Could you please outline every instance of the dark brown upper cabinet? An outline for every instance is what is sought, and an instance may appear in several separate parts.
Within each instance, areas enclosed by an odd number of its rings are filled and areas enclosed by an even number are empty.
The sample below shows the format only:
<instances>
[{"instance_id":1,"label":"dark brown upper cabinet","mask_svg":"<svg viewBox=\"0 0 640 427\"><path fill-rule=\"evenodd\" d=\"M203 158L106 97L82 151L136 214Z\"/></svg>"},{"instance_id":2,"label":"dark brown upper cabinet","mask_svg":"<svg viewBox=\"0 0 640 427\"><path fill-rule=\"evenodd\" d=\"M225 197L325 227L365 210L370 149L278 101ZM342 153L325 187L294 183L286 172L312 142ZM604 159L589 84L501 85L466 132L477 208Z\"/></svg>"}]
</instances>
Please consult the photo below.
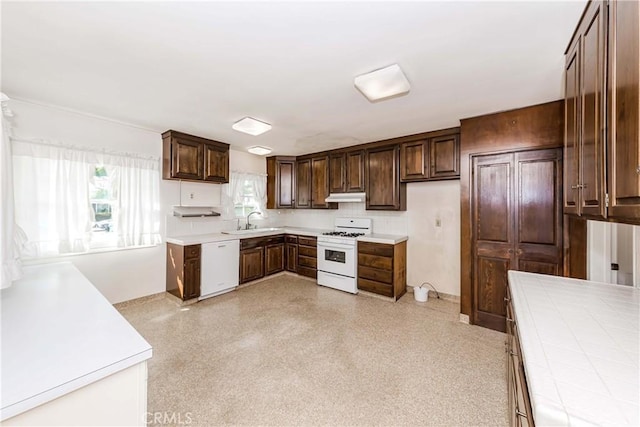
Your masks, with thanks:
<instances>
[{"instance_id":1,"label":"dark brown upper cabinet","mask_svg":"<svg viewBox=\"0 0 640 427\"><path fill-rule=\"evenodd\" d=\"M609 148L608 181L609 201L608 216L620 221L640 223L640 122L640 86L639 82L640 64L640 32L639 28L640 4L636 1L615 1L609 3L609 65L609 121Z\"/></svg>"},{"instance_id":2,"label":"dark brown upper cabinet","mask_svg":"<svg viewBox=\"0 0 640 427\"><path fill-rule=\"evenodd\" d=\"M337 203L328 203L324 201L329 196L329 154L324 154L311 157L298 158L296 161L296 176L295 181L296 192L295 208L333 209L337 208Z\"/></svg>"},{"instance_id":3,"label":"dark brown upper cabinet","mask_svg":"<svg viewBox=\"0 0 640 427\"><path fill-rule=\"evenodd\" d=\"M311 159L306 159L302 160L297 160L296 165L296 193L295 204L296 208L311 208Z\"/></svg>"},{"instance_id":4,"label":"dark brown upper cabinet","mask_svg":"<svg viewBox=\"0 0 640 427\"><path fill-rule=\"evenodd\" d=\"M330 193L338 193L361 192L365 192L365 180L364 176L365 172L365 151L361 149L344 152L332 152L329 156L329 187Z\"/></svg>"},{"instance_id":5,"label":"dark brown upper cabinet","mask_svg":"<svg viewBox=\"0 0 640 427\"><path fill-rule=\"evenodd\" d=\"M369 148L366 153L366 186L367 190L366 201L366 210L406 210L406 184L400 182L400 146L397 144L392 145Z\"/></svg>"},{"instance_id":6,"label":"dark brown upper cabinet","mask_svg":"<svg viewBox=\"0 0 640 427\"><path fill-rule=\"evenodd\" d=\"M564 204L564 213L583 216L587 219L602 219L611 218L621 222L640 223L640 180L639 79L640 55L639 6L637 1L591 1L587 5L565 54Z\"/></svg>"},{"instance_id":7,"label":"dark brown upper cabinet","mask_svg":"<svg viewBox=\"0 0 640 427\"><path fill-rule=\"evenodd\" d=\"M184 180L217 183L227 183L229 179L229 144L224 143L178 132L170 129L162 134L163 142L163 179Z\"/></svg>"},{"instance_id":8,"label":"dark brown upper cabinet","mask_svg":"<svg viewBox=\"0 0 640 427\"><path fill-rule=\"evenodd\" d=\"M267 209L286 209L295 208L295 199L296 187L295 183L296 173L296 161L295 157L276 156L267 158Z\"/></svg>"},{"instance_id":9,"label":"dark brown upper cabinet","mask_svg":"<svg viewBox=\"0 0 640 427\"><path fill-rule=\"evenodd\" d=\"M337 208L337 203L328 203L324 201L329 195L329 155L311 157L311 208Z\"/></svg>"},{"instance_id":10,"label":"dark brown upper cabinet","mask_svg":"<svg viewBox=\"0 0 640 427\"><path fill-rule=\"evenodd\" d=\"M606 218L605 156L606 148L606 75L606 53L607 9L605 1L596 1L589 3L575 34L566 53L565 72L565 160L566 164L564 184L564 212L598 218Z\"/></svg>"},{"instance_id":11,"label":"dark brown upper cabinet","mask_svg":"<svg viewBox=\"0 0 640 427\"><path fill-rule=\"evenodd\" d=\"M401 143L400 165L401 177L401 182L408 182L453 179L460 179L460 163L459 154L460 150L459 137L459 128L446 130L421 135L413 139L408 139Z\"/></svg>"}]
</instances>

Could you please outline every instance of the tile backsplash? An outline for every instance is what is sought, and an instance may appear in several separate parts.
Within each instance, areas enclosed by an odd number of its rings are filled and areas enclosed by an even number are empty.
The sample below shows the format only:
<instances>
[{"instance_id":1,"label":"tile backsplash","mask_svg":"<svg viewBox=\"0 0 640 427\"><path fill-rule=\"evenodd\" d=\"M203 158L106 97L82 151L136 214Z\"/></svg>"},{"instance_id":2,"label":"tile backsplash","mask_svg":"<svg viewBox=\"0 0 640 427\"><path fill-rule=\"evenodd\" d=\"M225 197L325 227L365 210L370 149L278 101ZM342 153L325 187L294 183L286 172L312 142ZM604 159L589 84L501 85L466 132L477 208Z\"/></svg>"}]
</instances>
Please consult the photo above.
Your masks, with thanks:
<instances>
[{"instance_id":1,"label":"tile backsplash","mask_svg":"<svg viewBox=\"0 0 640 427\"><path fill-rule=\"evenodd\" d=\"M254 215L250 221L260 227L285 226L302 227L321 229L333 229L335 217L364 217L373 219L373 233L404 235L408 234L407 212L379 211L367 211L364 203L341 203L338 210L314 210L310 209L290 210L267 210L268 218L262 218ZM239 220L224 220L219 217L209 218L183 218L175 217L169 212L165 218L167 236L181 236L216 233L223 231L236 229ZM239 222L242 227L245 223L245 219L240 217Z\"/></svg>"}]
</instances>

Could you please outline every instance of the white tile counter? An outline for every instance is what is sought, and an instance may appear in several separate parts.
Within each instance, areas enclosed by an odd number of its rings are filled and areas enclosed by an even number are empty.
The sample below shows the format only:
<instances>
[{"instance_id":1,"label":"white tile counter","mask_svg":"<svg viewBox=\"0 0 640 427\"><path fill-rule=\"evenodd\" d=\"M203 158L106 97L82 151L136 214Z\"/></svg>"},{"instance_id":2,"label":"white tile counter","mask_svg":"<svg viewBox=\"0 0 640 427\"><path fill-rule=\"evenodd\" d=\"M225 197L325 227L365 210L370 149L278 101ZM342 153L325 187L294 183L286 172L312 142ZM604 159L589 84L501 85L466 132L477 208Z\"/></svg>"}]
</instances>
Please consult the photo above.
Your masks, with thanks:
<instances>
[{"instance_id":1,"label":"white tile counter","mask_svg":"<svg viewBox=\"0 0 640 427\"><path fill-rule=\"evenodd\" d=\"M24 277L0 292L2 341L1 354L1 417L3 421L149 359L152 355L152 348L106 299L72 264L67 262L24 267Z\"/></svg>"},{"instance_id":2,"label":"white tile counter","mask_svg":"<svg viewBox=\"0 0 640 427\"><path fill-rule=\"evenodd\" d=\"M640 425L640 291L630 287L521 272L509 271L509 281L515 320L518 329L535 424L540 425Z\"/></svg>"},{"instance_id":3,"label":"white tile counter","mask_svg":"<svg viewBox=\"0 0 640 427\"><path fill-rule=\"evenodd\" d=\"M306 236L317 237L331 230L300 227L296 227L282 226L277 230L244 234L230 234L220 233L200 235L166 237L166 242L185 246L191 245L232 240L235 240L283 234L292 234ZM369 235L358 237L358 241L387 244L396 244L407 240L408 236L381 234L375 233Z\"/></svg>"}]
</instances>

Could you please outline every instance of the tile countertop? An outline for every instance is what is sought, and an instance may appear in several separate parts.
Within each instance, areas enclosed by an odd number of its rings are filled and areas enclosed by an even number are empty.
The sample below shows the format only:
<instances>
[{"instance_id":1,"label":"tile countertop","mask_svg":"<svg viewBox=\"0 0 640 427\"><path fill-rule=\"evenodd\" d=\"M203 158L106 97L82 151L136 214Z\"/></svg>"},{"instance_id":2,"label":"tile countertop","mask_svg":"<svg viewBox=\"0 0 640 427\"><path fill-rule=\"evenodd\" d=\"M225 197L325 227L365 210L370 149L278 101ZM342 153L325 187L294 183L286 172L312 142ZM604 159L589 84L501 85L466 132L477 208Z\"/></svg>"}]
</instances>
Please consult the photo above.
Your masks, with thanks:
<instances>
[{"instance_id":1,"label":"tile countertop","mask_svg":"<svg viewBox=\"0 0 640 427\"><path fill-rule=\"evenodd\" d=\"M200 235L167 237L166 242L184 246L223 241L244 239L282 234L284 233L317 237L331 230L299 227L282 226L278 230L238 235L236 234L228 234L220 233ZM362 236L357 239L359 241L388 244L396 244L408 240L408 236L380 234L375 233L366 236Z\"/></svg>"},{"instance_id":2,"label":"tile countertop","mask_svg":"<svg viewBox=\"0 0 640 427\"><path fill-rule=\"evenodd\" d=\"M5 420L127 368L151 358L152 348L91 283L69 262L24 267L24 277L0 292L2 345L1 360L2 382L1 386L0 419Z\"/></svg>"},{"instance_id":3,"label":"tile countertop","mask_svg":"<svg viewBox=\"0 0 640 427\"><path fill-rule=\"evenodd\" d=\"M509 281L516 324L519 332L522 353L534 417L536 425L640 425L640 419L640 342L640 290L631 287L529 273L509 271Z\"/></svg>"}]
</instances>

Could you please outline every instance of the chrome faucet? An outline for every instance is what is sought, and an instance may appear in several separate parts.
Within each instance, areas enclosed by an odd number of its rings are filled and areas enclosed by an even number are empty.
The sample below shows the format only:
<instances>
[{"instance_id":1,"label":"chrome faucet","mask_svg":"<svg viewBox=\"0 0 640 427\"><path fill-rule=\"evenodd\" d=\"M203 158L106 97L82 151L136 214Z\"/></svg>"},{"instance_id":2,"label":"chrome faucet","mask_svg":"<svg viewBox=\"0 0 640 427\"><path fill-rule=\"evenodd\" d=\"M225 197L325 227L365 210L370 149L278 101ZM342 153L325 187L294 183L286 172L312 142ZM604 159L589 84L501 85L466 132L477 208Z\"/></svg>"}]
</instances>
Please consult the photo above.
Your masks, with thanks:
<instances>
[{"instance_id":1,"label":"chrome faucet","mask_svg":"<svg viewBox=\"0 0 640 427\"><path fill-rule=\"evenodd\" d=\"M245 229L249 230L250 228L251 230L250 217L254 214L262 215L261 214L261 212L257 211L251 211L247 216L246 220L246 224Z\"/></svg>"}]
</instances>

